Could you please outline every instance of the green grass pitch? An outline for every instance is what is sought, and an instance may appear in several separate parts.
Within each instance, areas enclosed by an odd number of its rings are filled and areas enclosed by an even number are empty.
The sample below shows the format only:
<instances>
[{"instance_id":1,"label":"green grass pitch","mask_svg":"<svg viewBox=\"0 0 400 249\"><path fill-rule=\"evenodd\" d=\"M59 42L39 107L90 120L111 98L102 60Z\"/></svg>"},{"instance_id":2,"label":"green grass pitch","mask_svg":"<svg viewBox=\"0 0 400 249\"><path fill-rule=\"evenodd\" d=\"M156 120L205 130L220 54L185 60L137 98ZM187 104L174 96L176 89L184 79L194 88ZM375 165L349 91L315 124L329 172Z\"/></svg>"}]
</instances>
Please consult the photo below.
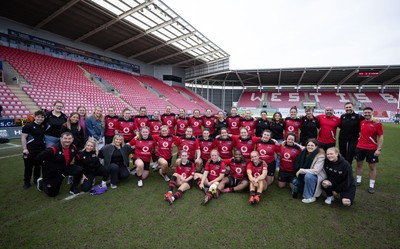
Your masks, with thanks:
<instances>
[{"instance_id":1,"label":"green grass pitch","mask_svg":"<svg viewBox=\"0 0 400 249\"><path fill-rule=\"evenodd\" d=\"M167 190L167 183L157 174L152 172L142 188L138 188L136 178L132 176L127 180L120 182L118 189L109 189L107 193L97 196L85 194L70 200L64 200L68 195L68 185L64 183L59 196L51 198L31 187L27 190L22 190L23 178L23 165L20 146L0 145L0 248L262 248L400 248L400 199L399 194L400 174L399 155L400 127L392 124L384 124L384 145L377 172L376 195L367 194L368 182L368 166L364 166L362 186L358 187L354 205L346 209L336 201L330 206L324 204L324 197L317 198L317 202L310 204L303 204L300 199L292 199L289 189L278 189L275 184L264 193L260 204L253 206L248 204L248 192L223 194L205 206L200 205L204 195L198 188L194 188L185 193L183 197L170 206L163 200L163 195ZM11 144L19 144L19 140L12 140Z\"/></svg>"}]
</instances>

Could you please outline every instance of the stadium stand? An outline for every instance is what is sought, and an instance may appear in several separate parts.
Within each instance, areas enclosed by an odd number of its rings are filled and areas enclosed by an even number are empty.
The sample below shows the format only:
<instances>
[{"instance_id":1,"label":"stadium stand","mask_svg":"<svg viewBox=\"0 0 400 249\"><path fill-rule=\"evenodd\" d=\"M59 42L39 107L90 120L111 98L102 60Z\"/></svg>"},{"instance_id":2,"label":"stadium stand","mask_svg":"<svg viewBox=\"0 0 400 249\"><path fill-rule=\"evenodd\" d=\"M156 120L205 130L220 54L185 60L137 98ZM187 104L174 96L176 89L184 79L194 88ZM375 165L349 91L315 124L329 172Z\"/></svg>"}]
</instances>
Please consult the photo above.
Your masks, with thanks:
<instances>
[{"instance_id":1,"label":"stadium stand","mask_svg":"<svg viewBox=\"0 0 400 249\"><path fill-rule=\"evenodd\" d=\"M272 108L289 108L295 106L300 107L301 104L304 99L304 93L302 92L275 92L273 93L269 93L269 97L268 100L270 103Z\"/></svg>"},{"instance_id":2,"label":"stadium stand","mask_svg":"<svg viewBox=\"0 0 400 249\"><path fill-rule=\"evenodd\" d=\"M24 104L20 100L5 83L0 83L0 103L3 107L3 114L4 116L8 116L10 118L26 118L30 113L29 111Z\"/></svg>"},{"instance_id":3,"label":"stadium stand","mask_svg":"<svg viewBox=\"0 0 400 249\"><path fill-rule=\"evenodd\" d=\"M344 93L326 92L317 92L319 93L313 92L315 93L310 92L308 95L310 100L319 103L319 107L322 109L326 107L326 106L330 106L334 109L343 109L344 104L347 102L354 102L351 96L348 95L348 93Z\"/></svg>"},{"instance_id":4,"label":"stadium stand","mask_svg":"<svg viewBox=\"0 0 400 249\"><path fill-rule=\"evenodd\" d=\"M301 102L305 100L304 92L261 92L243 92L240 98L238 105L240 107L248 107L261 108L265 103L267 108L289 108L295 106L299 107L301 104Z\"/></svg>"},{"instance_id":5,"label":"stadium stand","mask_svg":"<svg viewBox=\"0 0 400 249\"><path fill-rule=\"evenodd\" d=\"M198 109L202 112L206 111L205 110L204 108L197 104L187 99L178 92L175 90L170 86L157 79L147 76L134 76L135 78L144 84L149 86L155 89L160 93L167 98L169 102L171 102L176 108L181 107L185 108L186 111L193 111L194 109Z\"/></svg>"},{"instance_id":6,"label":"stadium stand","mask_svg":"<svg viewBox=\"0 0 400 249\"><path fill-rule=\"evenodd\" d=\"M352 102L361 108L368 106L373 107L377 112L376 114L383 117L387 116L387 111L397 112L397 102L398 94L394 92L382 93L373 92L353 93L319 92L278 92L280 93L272 92L243 92L239 100L238 106L248 108L261 108L264 102L266 103L268 108L289 108L293 106L301 107L303 101L317 102L317 107L322 109L327 106L331 106L337 110L341 110L346 102Z\"/></svg>"},{"instance_id":7,"label":"stadium stand","mask_svg":"<svg viewBox=\"0 0 400 249\"><path fill-rule=\"evenodd\" d=\"M210 109L214 112L212 113L216 113L219 109L216 108L208 103L204 100L200 96L195 94L195 93L188 89L184 87L177 86L173 86L173 88L177 89L177 90L182 92L186 94L191 98L192 98L194 102L198 104L204 110L209 108Z\"/></svg>"},{"instance_id":8,"label":"stadium stand","mask_svg":"<svg viewBox=\"0 0 400 249\"><path fill-rule=\"evenodd\" d=\"M110 105L116 106L117 112L121 112L126 105L115 96L104 92L92 82L85 77L83 71L79 68L77 63L48 56L6 47L0 46L0 57L5 59L17 72L26 79L30 79L31 85L27 85L22 87L29 97L42 108L48 110L52 109L52 105L55 100L60 100L64 102L64 111L68 114L76 109L77 105L83 105L87 107L88 112L92 111L95 105L100 105L104 108Z\"/></svg>"},{"instance_id":9,"label":"stadium stand","mask_svg":"<svg viewBox=\"0 0 400 249\"><path fill-rule=\"evenodd\" d=\"M135 78L130 74L93 66L89 65L82 65L85 69L92 73L102 77L117 90L118 90L122 99L134 107L138 108L144 106L147 108L148 114L152 114L153 112L157 110L162 112L165 108L166 105L170 104L169 102L159 98L152 93L143 85ZM172 110L176 113L177 108Z\"/></svg>"},{"instance_id":10,"label":"stadium stand","mask_svg":"<svg viewBox=\"0 0 400 249\"><path fill-rule=\"evenodd\" d=\"M366 92L362 93L352 93L355 97L356 101L360 102L366 106L370 106L374 108L374 110L379 111L377 112L391 111L395 112L397 109L397 98L399 97L397 93L391 92L385 93L369 92Z\"/></svg>"},{"instance_id":11,"label":"stadium stand","mask_svg":"<svg viewBox=\"0 0 400 249\"><path fill-rule=\"evenodd\" d=\"M249 107L260 108L260 105L261 107L263 101L266 101L264 96L268 93L258 92L260 91L256 92L243 92L238 102L238 106L241 107Z\"/></svg>"}]
</instances>

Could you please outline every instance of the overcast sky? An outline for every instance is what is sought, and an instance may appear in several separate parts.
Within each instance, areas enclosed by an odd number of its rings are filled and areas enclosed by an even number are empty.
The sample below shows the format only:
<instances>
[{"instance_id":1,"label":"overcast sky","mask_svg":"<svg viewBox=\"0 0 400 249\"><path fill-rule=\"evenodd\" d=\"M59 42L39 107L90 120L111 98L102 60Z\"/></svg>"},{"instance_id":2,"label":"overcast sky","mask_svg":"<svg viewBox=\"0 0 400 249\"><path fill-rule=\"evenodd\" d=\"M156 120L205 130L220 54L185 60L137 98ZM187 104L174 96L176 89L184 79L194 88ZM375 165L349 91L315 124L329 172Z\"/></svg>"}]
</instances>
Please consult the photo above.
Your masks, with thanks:
<instances>
[{"instance_id":1,"label":"overcast sky","mask_svg":"<svg viewBox=\"0 0 400 249\"><path fill-rule=\"evenodd\" d=\"M163 0L166 4L195 28L230 55L230 69L251 69L301 67L375 65L400 65L400 0L336 0L330 1L322 0L189 0Z\"/></svg>"}]
</instances>

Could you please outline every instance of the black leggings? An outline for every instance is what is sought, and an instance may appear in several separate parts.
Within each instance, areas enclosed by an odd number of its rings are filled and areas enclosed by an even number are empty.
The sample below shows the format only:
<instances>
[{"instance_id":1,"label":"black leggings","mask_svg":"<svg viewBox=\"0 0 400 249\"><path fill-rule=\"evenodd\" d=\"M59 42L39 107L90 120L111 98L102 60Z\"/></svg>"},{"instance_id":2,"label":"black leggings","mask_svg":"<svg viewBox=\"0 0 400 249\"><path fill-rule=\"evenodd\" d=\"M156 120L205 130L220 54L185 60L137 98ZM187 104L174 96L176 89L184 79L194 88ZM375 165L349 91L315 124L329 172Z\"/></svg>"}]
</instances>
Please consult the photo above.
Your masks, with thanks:
<instances>
[{"instance_id":1,"label":"black leggings","mask_svg":"<svg viewBox=\"0 0 400 249\"><path fill-rule=\"evenodd\" d=\"M93 180L95 177L96 176L102 176L102 181L107 181L109 176L109 173L104 166L101 166L90 172L84 172L83 174L86 176L87 180L84 180L81 186L82 191L87 192L90 190L92 186Z\"/></svg>"}]
</instances>

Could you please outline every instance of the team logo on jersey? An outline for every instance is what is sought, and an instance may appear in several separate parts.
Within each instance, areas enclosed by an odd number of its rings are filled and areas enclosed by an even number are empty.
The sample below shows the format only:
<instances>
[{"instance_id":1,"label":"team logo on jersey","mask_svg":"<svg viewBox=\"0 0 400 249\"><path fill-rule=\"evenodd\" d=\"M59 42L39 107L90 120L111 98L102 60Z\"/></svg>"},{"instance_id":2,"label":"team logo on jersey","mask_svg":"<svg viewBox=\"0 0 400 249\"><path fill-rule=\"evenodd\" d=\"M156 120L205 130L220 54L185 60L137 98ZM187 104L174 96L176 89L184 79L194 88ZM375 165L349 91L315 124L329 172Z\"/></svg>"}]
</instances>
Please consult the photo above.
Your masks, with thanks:
<instances>
[{"instance_id":1,"label":"team logo on jersey","mask_svg":"<svg viewBox=\"0 0 400 249\"><path fill-rule=\"evenodd\" d=\"M248 150L248 148L244 146L243 146L239 149L244 153L246 153Z\"/></svg>"},{"instance_id":2,"label":"team logo on jersey","mask_svg":"<svg viewBox=\"0 0 400 249\"><path fill-rule=\"evenodd\" d=\"M254 175L254 177L259 177L260 175L260 173L259 172L255 172Z\"/></svg>"},{"instance_id":3,"label":"team logo on jersey","mask_svg":"<svg viewBox=\"0 0 400 249\"><path fill-rule=\"evenodd\" d=\"M236 127L237 125L237 123L236 122L232 122L232 127Z\"/></svg>"},{"instance_id":4,"label":"team logo on jersey","mask_svg":"<svg viewBox=\"0 0 400 249\"><path fill-rule=\"evenodd\" d=\"M183 129L184 127L185 129L185 124L181 123L179 127Z\"/></svg>"},{"instance_id":5,"label":"team logo on jersey","mask_svg":"<svg viewBox=\"0 0 400 249\"><path fill-rule=\"evenodd\" d=\"M211 175L216 176L217 175L215 170L211 170L210 173Z\"/></svg>"},{"instance_id":6,"label":"team logo on jersey","mask_svg":"<svg viewBox=\"0 0 400 249\"><path fill-rule=\"evenodd\" d=\"M167 148L169 144L168 142L163 142L162 145L164 148Z\"/></svg>"},{"instance_id":7,"label":"team logo on jersey","mask_svg":"<svg viewBox=\"0 0 400 249\"><path fill-rule=\"evenodd\" d=\"M109 128L113 128L114 127L114 123L110 122L109 121L108 126Z\"/></svg>"},{"instance_id":8,"label":"team logo on jersey","mask_svg":"<svg viewBox=\"0 0 400 249\"><path fill-rule=\"evenodd\" d=\"M172 125L172 121L170 120L169 119L166 123L168 124L166 125L170 125L168 126Z\"/></svg>"},{"instance_id":9,"label":"team logo on jersey","mask_svg":"<svg viewBox=\"0 0 400 249\"><path fill-rule=\"evenodd\" d=\"M154 126L153 130L154 129L156 131L158 131L160 127L158 126Z\"/></svg>"},{"instance_id":10,"label":"team logo on jersey","mask_svg":"<svg viewBox=\"0 0 400 249\"><path fill-rule=\"evenodd\" d=\"M223 145L222 150L223 152L227 152L228 151L228 147L224 146Z\"/></svg>"},{"instance_id":11,"label":"team logo on jersey","mask_svg":"<svg viewBox=\"0 0 400 249\"><path fill-rule=\"evenodd\" d=\"M142 148L143 153L144 152L148 152L149 151L149 147L145 146Z\"/></svg>"},{"instance_id":12,"label":"team logo on jersey","mask_svg":"<svg viewBox=\"0 0 400 249\"><path fill-rule=\"evenodd\" d=\"M181 176L184 178L186 178L186 173L182 173Z\"/></svg>"},{"instance_id":13,"label":"team logo on jersey","mask_svg":"<svg viewBox=\"0 0 400 249\"><path fill-rule=\"evenodd\" d=\"M260 155L264 156L265 154L266 156L266 150L260 150Z\"/></svg>"},{"instance_id":14,"label":"team logo on jersey","mask_svg":"<svg viewBox=\"0 0 400 249\"><path fill-rule=\"evenodd\" d=\"M124 133L129 133L129 128L127 127L126 126L123 130Z\"/></svg>"},{"instance_id":15,"label":"team logo on jersey","mask_svg":"<svg viewBox=\"0 0 400 249\"><path fill-rule=\"evenodd\" d=\"M239 167L238 166L235 170L235 171L237 174L241 174L242 173L242 169Z\"/></svg>"},{"instance_id":16,"label":"team logo on jersey","mask_svg":"<svg viewBox=\"0 0 400 249\"><path fill-rule=\"evenodd\" d=\"M139 126L144 127L145 125L145 123L143 122L139 124L141 125Z\"/></svg>"},{"instance_id":17,"label":"team logo on jersey","mask_svg":"<svg viewBox=\"0 0 400 249\"><path fill-rule=\"evenodd\" d=\"M250 130L250 126L245 126L245 128L249 131Z\"/></svg>"},{"instance_id":18,"label":"team logo on jersey","mask_svg":"<svg viewBox=\"0 0 400 249\"><path fill-rule=\"evenodd\" d=\"M209 148L208 147L204 147L203 150L204 152L208 152L209 150Z\"/></svg>"},{"instance_id":19,"label":"team logo on jersey","mask_svg":"<svg viewBox=\"0 0 400 249\"><path fill-rule=\"evenodd\" d=\"M189 151L189 146L185 145L182 147L184 151Z\"/></svg>"},{"instance_id":20,"label":"team logo on jersey","mask_svg":"<svg viewBox=\"0 0 400 249\"><path fill-rule=\"evenodd\" d=\"M206 121L206 125L209 126L211 125L211 122L210 121Z\"/></svg>"},{"instance_id":21,"label":"team logo on jersey","mask_svg":"<svg viewBox=\"0 0 400 249\"><path fill-rule=\"evenodd\" d=\"M294 127L292 126L288 126L288 131L293 132L294 131Z\"/></svg>"},{"instance_id":22,"label":"team logo on jersey","mask_svg":"<svg viewBox=\"0 0 400 249\"><path fill-rule=\"evenodd\" d=\"M198 122L194 122L194 126L196 127L200 125L199 124Z\"/></svg>"},{"instance_id":23,"label":"team logo on jersey","mask_svg":"<svg viewBox=\"0 0 400 249\"><path fill-rule=\"evenodd\" d=\"M284 153L284 157L285 159L289 159L290 158L290 154L288 153Z\"/></svg>"}]
</instances>

